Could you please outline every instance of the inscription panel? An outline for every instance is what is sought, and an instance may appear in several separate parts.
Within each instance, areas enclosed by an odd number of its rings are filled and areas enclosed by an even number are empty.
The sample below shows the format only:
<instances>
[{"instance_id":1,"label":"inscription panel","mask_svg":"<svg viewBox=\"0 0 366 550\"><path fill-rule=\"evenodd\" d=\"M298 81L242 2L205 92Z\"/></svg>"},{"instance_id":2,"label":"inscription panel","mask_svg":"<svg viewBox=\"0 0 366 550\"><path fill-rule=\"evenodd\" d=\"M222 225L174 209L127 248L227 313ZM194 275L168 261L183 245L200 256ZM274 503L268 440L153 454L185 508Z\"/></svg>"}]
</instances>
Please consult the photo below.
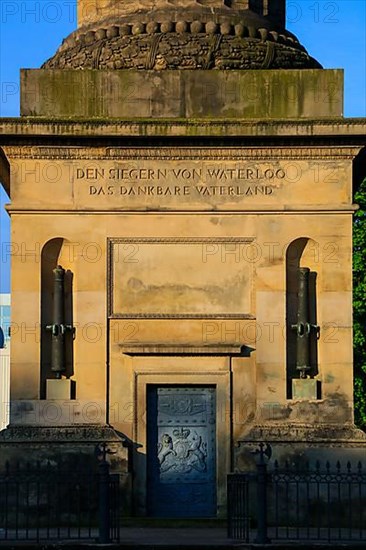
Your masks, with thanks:
<instances>
[{"instance_id":1,"label":"inscription panel","mask_svg":"<svg viewBox=\"0 0 366 550\"><path fill-rule=\"evenodd\" d=\"M252 307L251 301L252 295L253 267L257 248L252 238L194 239L139 239L115 239L110 242L109 258L110 270L110 315L116 317L164 317L226 315L239 315L250 314Z\"/></svg>"},{"instance_id":2,"label":"inscription panel","mask_svg":"<svg viewBox=\"0 0 366 550\"><path fill-rule=\"evenodd\" d=\"M215 150L190 150L191 156L184 155L182 150L169 149L157 152L149 151L150 155L132 157L130 151L117 150L94 153L90 152L90 160L78 150L79 159L70 153L69 158L25 158L21 160L15 158L11 161L12 199L14 207L45 208L52 210L131 211L218 211L232 211L264 209L289 209L299 206L310 206L349 205L351 200L350 194L352 170L351 160L347 158L318 159L309 157L307 152L302 160L300 150L297 157L284 157L260 155L255 149L229 152L225 157L219 148L215 159Z\"/></svg>"},{"instance_id":3,"label":"inscription panel","mask_svg":"<svg viewBox=\"0 0 366 550\"><path fill-rule=\"evenodd\" d=\"M348 200L344 188L346 178L341 163L330 163L326 166L310 162L273 161L261 162L234 161L176 160L157 161L136 159L135 161L89 164L74 166L73 177L75 197L78 203L115 209L160 210L211 210L219 208L225 210L237 210L257 207L267 207L294 204L329 203L329 195L344 203Z\"/></svg>"}]
</instances>

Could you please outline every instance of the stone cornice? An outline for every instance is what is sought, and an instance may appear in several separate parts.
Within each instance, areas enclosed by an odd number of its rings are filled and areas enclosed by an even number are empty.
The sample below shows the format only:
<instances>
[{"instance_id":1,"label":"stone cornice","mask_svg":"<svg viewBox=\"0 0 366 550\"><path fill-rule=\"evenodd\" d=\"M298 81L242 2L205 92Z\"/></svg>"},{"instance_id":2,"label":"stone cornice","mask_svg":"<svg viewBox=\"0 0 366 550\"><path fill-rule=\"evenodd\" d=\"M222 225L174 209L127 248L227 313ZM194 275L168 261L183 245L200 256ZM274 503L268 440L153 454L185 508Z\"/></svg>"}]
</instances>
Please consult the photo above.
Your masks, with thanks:
<instances>
[{"instance_id":1,"label":"stone cornice","mask_svg":"<svg viewBox=\"0 0 366 550\"><path fill-rule=\"evenodd\" d=\"M275 138L281 137L314 138L326 137L336 140L340 138L350 138L348 142L352 143L352 138L363 138L366 147L366 118L355 118L345 119L341 118L321 120L285 120L215 119L138 119L130 120L108 119L75 119L71 120L25 117L23 118L6 118L0 119L0 146L5 137L20 140L26 138L38 138L57 137L60 141L64 138L96 137L100 139L111 137L119 137L140 138L155 137L198 138L203 137L220 138L224 137Z\"/></svg>"},{"instance_id":2,"label":"stone cornice","mask_svg":"<svg viewBox=\"0 0 366 550\"><path fill-rule=\"evenodd\" d=\"M8 158L13 159L77 160L131 160L135 159L144 160L164 160L168 161L177 160L229 160L258 162L280 160L337 160L352 159L360 152L360 147L337 146L331 147L308 147L304 146L286 147L182 147L145 147L141 148L119 147L93 147L89 148L77 146L45 146L12 145L2 147Z\"/></svg>"},{"instance_id":3,"label":"stone cornice","mask_svg":"<svg viewBox=\"0 0 366 550\"><path fill-rule=\"evenodd\" d=\"M111 426L103 425L82 425L56 426L33 426L11 425L0 432L0 446L7 443L51 443L65 443L70 442L84 444L99 443L103 441L111 443L124 443L125 439L117 434Z\"/></svg>"},{"instance_id":4,"label":"stone cornice","mask_svg":"<svg viewBox=\"0 0 366 550\"><path fill-rule=\"evenodd\" d=\"M305 215L303 214L316 216L323 215L351 215L358 209L358 205L350 205L348 209L344 205L329 204L326 209L324 206L317 206L301 205L297 207L290 208L274 209L270 207L258 209L224 210L217 212L210 210L180 210L164 211L164 216L190 216L200 214L200 216L206 215L211 217L217 215L220 217L248 214L253 215ZM14 208L10 205L6 205L6 211L11 215L66 215L76 213L80 216L101 215L101 216L110 215L136 216L140 215L147 216L152 216L161 215L162 210L122 210L118 209L110 210L103 210L79 209L75 210L65 209L64 210L47 208L47 209Z\"/></svg>"},{"instance_id":5,"label":"stone cornice","mask_svg":"<svg viewBox=\"0 0 366 550\"><path fill-rule=\"evenodd\" d=\"M231 343L225 345L220 343L213 345L199 346L201 345L178 345L176 344L170 345L150 343L131 345L126 345L124 343L120 344L122 353L126 355L137 356L152 355L163 356L168 355L172 356L181 355L190 355L219 356L244 355L245 351L248 353L249 348L243 344Z\"/></svg>"},{"instance_id":6,"label":"stone cornice","mask_svg":"<svg viewBox=\"0 0 366 550\"><path fill-rule=\"evenodd\" d=\"M366 433L359 429L354 425L343 425L327 423L312 424L298 423L290 423L286 424L273 422L268 424L261 424L252 426L248 433L237 442L237 447L252 445L257 445L257 441L264 441L272 443L288 445L290 441L298 443L304 443L309 447L323 443L332 446L337 446L341 447L346 441L348 446L357 446L366 447Z\"/></svg>"}]
</instances>

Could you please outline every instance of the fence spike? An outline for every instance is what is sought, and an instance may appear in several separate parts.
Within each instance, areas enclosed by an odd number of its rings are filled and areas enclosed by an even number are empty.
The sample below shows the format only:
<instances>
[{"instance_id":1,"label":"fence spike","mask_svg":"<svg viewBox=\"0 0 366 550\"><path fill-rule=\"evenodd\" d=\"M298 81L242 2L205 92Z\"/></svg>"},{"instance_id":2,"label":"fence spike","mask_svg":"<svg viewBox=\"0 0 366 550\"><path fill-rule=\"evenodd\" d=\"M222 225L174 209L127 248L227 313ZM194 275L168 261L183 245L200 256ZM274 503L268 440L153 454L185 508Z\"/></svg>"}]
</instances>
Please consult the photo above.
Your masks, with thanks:
<instances>
[{"instance_id":1,"label":"fence spike","mask_svg":"<svg viewBox=\"0 0 366 550\"><path fill-rule=\"evenodd\" d=\"M319 472L320 468L320 461L318 460L316 460L315 467L317 472Z\"/></svg>"},{"instance_id":2,"label":"fence spike","mask_svg":"<svg viewBox=\"0 0 366 550\"><path fill-rule=\"evenodd\" d=\"M360 473L362 469L362 464L360 460L358 463L358 469Z\"/></svg>"},{"instance_id":3,"label":"fence spike","mask_svg":"<svg viewBox=\"0 0 366 550\"><path fill-rule=\"evenodd\" d=\"M276 459L274 463L274 469L277 470L278 470L279 466L278 460Z\"/></svg>"},{"instance_id":4,"label":"fence spike","mask_svg":"<svg viewBox=\"0 0 366 550\"><path fill-rule=\"evenodd\" d=\"M338 460L336 464L336 469L337 467L338 473L341 469L341 464L339 460Z\"/></svg>"},{"instance_id":5,"label":"fence spike","mask_svg":"<svg viewBox=\"0 0 366 550\"><path fill-rule=\"evenodd\" d=\"M330 463L328 460L326 463L326 468L328 474L330 470Z\"/></svg>"},{"instance_id":6,"label":"fence spike","mask_svg":"<svg viewBox=\"0 0 366 550\"><path fill-rule=\"evenodd\" d=\"M349 473L351 470L351 464L349 460L347 463L347 469Z\"/></svg>"}]
</instances>

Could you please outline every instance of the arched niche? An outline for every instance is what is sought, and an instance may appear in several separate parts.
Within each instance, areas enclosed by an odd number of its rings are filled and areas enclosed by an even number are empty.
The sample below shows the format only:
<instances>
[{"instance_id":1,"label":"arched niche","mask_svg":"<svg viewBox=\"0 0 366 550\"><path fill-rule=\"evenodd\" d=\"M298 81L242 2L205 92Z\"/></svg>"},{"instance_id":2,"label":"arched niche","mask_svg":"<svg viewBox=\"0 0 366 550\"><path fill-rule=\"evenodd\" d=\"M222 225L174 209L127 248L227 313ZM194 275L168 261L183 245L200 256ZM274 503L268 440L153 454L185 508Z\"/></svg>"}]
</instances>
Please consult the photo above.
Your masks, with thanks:
<instances>
[{"instance_id":1,"label":"arched niche","mask_svg":"<svg viewBox=\"0 0 366 550\"><path fill-rule=\"evenodd\" d=\"M60 264L65 270L65 305L64 309L65 313L65 325L73 326L73 273L70 267L70 260L69 255L70 249L67 245L67 241L61 237L56 237L46 242L42 248L41 257L41 369L41 374L40 378L41 382L40 393L41 399L46 399L46 383L47 379L54 379L56 375L52 372L51 365L51 347L52 339L51 332L45 328L53 324L54 280L53 270ZM68 378L74 375L73 368L73 332L67 332L65 337L66 341L65 346L65 370L64 375Z\"/></svg>"},{"instance_id":2,"label":"arched niche","mask_svg":"<svg viewBox=\"0 0 366 550\"><path fill-rule=\"evenodd\" d=\"M320 275L319 244L309 237L301 237L291 242L288 247L286 253L286 362L287 396L288 400L292 398L292 383L293 379L300 378L300 373L297 367L297 331L295 327L298 321L299 297L299 272L300 268L309 268L308 292L309 322L312 327L309 340L309 365L310 369L307 373L307 377L314 378L319 374L318 367L318 338L317 321L318 317L317 304L317 288L319 284Z\"/></svg>"}]
</instances>

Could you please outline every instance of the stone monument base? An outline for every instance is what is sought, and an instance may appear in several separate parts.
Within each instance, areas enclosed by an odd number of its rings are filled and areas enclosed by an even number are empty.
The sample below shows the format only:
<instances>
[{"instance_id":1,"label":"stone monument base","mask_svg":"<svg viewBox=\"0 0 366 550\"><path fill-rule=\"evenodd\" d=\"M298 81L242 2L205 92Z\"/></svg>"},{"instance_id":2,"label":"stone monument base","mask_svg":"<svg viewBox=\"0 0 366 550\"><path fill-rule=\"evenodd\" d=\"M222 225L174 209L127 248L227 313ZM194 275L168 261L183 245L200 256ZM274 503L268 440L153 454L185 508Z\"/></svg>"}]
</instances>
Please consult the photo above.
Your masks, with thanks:
<instances>
[{"instance_id":1,"label":"stone monument base","mask_svg":"<svg viewBox=\"0 0 366 550\"><path fill-rule=\"evenodd\" d=\"M47 399L52 400L68 400L73 398L75 382L69 379L48 379L46 382L46 391Z\"/></svg>"},{"instance_id":2,"label":"stone monument base","mask_svg":"<svg viewBox=\"0 0 366 550\"><path fill-rule=\"evenodd\" d=\"M338 460L344 468L349 460L356 467L359 461L364 462L366 447L366 434L353 425L325 424L320 425L272 423L253 426L245 437L239 441L235 452L235 470L239 472L254 469L256 462L256 455L252 452L257 449L260 442L270 443L272 455L268 463L268 469L273 468L276 459L281 466L287 463L292 466L296 464L313 467L318 460L323 467L328 460L331 467L335 467Z\"/></svg>"},{"instance_id":3,"label":"stone monument base","mask_svg":"<svg viewBox=\"0 0 366 550\"><path fill-rule=\"evenodd\" d=\"M10 426L0 432L0 472L4 471L7 462L11 468L41 468L51 464L69 472L82 463L85 471L97 469L102 453L101 444L105 444L108 452L107 459L110 464L110 473L119 475L121 506L123 515L131 515L131 478L128 467L129 459L128 441L107 425L76 425L64 427L20 426Z\"/></svg>"}]
</instances>

